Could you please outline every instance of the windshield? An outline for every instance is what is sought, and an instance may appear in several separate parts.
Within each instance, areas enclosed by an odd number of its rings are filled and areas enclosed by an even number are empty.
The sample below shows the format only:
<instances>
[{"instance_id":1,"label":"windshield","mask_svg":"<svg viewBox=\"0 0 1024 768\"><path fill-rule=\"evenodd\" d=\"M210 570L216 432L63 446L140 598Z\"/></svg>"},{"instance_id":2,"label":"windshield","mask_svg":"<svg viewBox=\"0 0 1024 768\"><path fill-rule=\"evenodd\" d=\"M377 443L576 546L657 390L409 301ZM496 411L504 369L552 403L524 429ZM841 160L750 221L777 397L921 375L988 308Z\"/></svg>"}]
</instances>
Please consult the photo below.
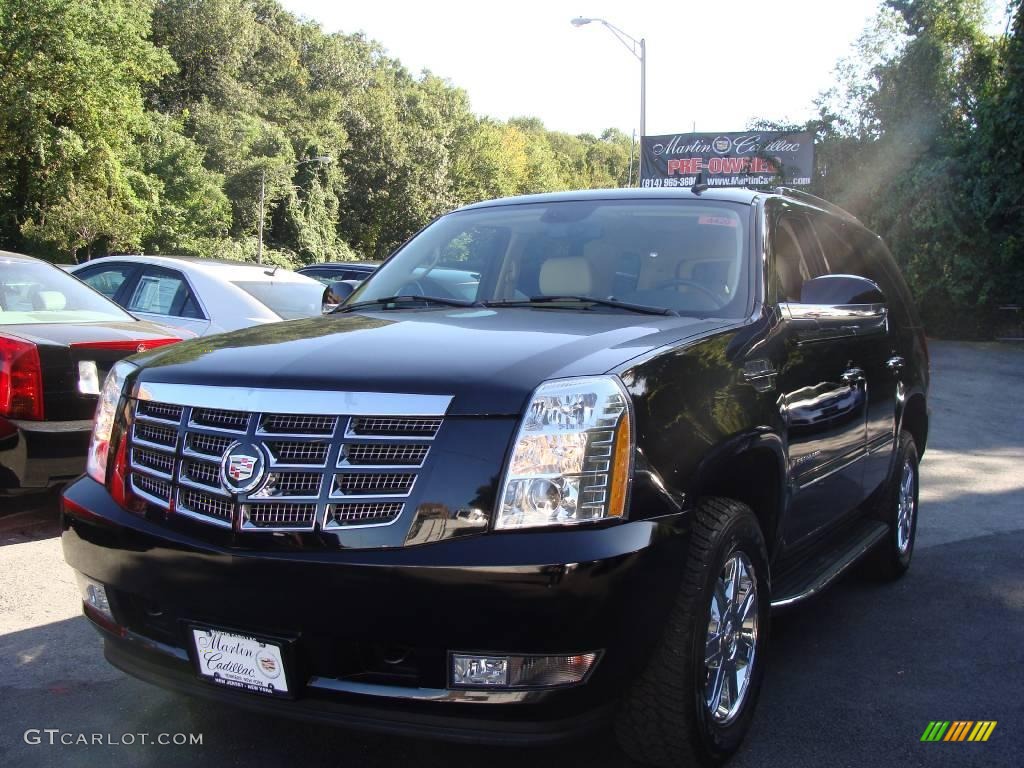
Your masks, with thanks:
<instances>
[{"instance_id":1,"label":"windshield","mask_svg":"<svg viewBox=\"0 0 1024 768\"><path fill-rule=\"evenodd\" d=\"M109 300L75 278L45 262L0 258L0 324L7 325L19 324L74 323L112 321L135 321L133 317Z\"/></svg>"},{"instance_id":2,"label":"windshield","mask_svg":"<svg viewBox=\"0 0 1024 768\"><path fill-rule=\"evenodd\" d=\"M612 200L608 201L574 201L498 206L459 212L440 218L405 246L352 294L347 305L399 296L420 296L496 305L521 303L619 312L614 303L703 316L739 317L747 314L749 270L747 265L749 206L714 201L672 200ZM578 299L589 297L606 304L588 304Z\"/></svg>"},{"instance_id":3,"label":"windshield","mask_svg":"<svg viewBox=\"0 0 1024 768\"><path fill-rule=\"evenodd\" d=\"M300 280L276 281L271 279L258 281L233 281L233 285L243 290L283 319L287 320L309 317L321 314L322 306L323 286L315 280L304 278Z\"/></svg>"}]
</instances>

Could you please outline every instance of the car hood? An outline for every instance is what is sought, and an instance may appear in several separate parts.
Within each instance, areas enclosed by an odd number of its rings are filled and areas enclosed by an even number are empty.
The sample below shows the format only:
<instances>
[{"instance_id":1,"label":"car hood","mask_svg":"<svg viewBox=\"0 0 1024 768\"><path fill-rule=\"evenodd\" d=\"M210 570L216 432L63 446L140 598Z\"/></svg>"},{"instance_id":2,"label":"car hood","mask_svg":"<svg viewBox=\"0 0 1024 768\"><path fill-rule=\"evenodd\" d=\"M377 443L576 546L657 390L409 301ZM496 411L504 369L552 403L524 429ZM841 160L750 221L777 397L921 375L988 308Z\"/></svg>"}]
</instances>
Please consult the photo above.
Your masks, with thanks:
<instances>
[{"instance_id":1,"label":"car hood","mask_svg":"<svg viewBox=\"0 0 1024 768\"><path fill-rule=\"evenodd\" d=\"M283 389L434 394L453 396L449 415L519 415L532 391L545 379L605 373L644 353L682 339L704 335L722 326L724 321L615 312L530 308L475 309L467 308L340 313L326 317L277 323L185 342L136 357L143 367L141 382Z\"/></svg>"}]
</instances>

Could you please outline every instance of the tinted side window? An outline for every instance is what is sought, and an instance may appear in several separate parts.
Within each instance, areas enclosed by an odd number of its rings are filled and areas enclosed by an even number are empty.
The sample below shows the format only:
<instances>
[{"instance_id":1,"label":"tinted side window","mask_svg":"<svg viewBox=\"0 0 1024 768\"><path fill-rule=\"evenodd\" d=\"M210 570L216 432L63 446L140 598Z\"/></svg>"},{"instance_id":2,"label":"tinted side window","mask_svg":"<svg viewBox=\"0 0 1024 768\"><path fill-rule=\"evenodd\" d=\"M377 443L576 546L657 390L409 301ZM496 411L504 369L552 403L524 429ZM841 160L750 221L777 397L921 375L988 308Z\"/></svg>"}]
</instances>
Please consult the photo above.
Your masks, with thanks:
<instances>
[{"instance_id":1,"label":"tinted side window","mask_svg":"<svg viewBox=\"0 0 1024 768\"><path fill-rule=\"evenodd\" d=\"M862 228L825 217L818 217L815 221L815 228L822 240L830 273L855 275L867 278L878 284L886 298L890 313L901 325L913 325L912 317L913 305L909 291L888 251L880 239Z\"/></svg>"},{"instance_id":2,"label":"tinted side window","mask_svg":"<svg viewBox=\"0 0 1024 768\"><path fill-rule=\"evenodd\" d=\"M137 267L132 265L122 264L112 264L112 265L79 271L76 275L80 279L105 296L112 299L124 282L130 277Z\"/></svg>"},{"instance_id":3,"label":"tinted side window","mask_svg":"<svg viewBox=\"0 0 1024 768\"><path fill-rule=\"evenodd\" d=\"M332 270L305 270L300 273L326 285L336 280L344 279L343 274Z\"/></svg>"},{"instance_id":4,"label":"tinted side window","mask_svg":"<svg viewBox=\"0 0 1024 768\"><path fill-rule=\"evenodd\" d=\"M824 266L818 244L805 217L801 215L784 215L778 219L772 239L772 247L774 260L773 277L777 299L781 302L799 302L803 282L824 273Z\"/></svg>"}]
</instances>

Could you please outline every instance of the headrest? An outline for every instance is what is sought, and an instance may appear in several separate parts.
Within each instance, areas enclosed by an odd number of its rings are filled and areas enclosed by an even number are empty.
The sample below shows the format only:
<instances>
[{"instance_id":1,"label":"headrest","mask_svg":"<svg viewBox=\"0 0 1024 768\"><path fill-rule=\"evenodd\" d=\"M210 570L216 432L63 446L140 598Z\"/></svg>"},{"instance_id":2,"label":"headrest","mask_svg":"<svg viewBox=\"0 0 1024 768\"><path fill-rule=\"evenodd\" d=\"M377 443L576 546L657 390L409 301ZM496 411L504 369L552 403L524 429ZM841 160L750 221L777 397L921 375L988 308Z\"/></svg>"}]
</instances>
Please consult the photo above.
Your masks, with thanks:
<instances>
[{"instance_id":1,"label":"headrest","mask_svg":"<svg viewBox=\"0 0 1024 768\"><path fill-rule=\"evenodd\" d=\"M592 290L592 277L590 265L587 259L580 257L562 257L549 259L542 264L539 277L539 287L542 294L550 296L559 295L589 295Z\"/></svg>"},{"instance_id":2,"label":"headrest","mask_svg":"<svg viewBox=\"0 0 1024 768\"><path fill-rule=\"evenodd\" d=\"M67 302L66 295L59 291L45 290L40 290L35 294L33 303L38 310L49 311L59 311L65 309Z\"/></svg>"}]
</instances>

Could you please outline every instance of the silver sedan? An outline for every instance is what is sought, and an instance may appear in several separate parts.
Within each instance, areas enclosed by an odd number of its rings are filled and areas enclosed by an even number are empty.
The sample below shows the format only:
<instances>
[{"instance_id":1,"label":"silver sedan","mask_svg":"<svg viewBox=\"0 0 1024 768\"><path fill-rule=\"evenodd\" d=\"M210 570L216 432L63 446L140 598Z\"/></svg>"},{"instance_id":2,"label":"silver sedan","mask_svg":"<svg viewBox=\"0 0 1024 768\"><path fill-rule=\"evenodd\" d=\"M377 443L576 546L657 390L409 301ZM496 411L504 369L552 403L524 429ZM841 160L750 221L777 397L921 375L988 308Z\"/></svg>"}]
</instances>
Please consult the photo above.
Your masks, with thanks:
<instances>
[{"instance_id":1,"label":"silver sedan","mask_svg":"<svg viewBox=\"0 0 1024 768\"><path fill-rule=\"evenodd\" d=\"M69 269L73 274L138 317L189 330L200 336L234 330L259 324L319 315L324 288L320 282L283 268L240 262L182 257L145 256L114 256L95 260Z\"/></svg>"}]
</instances>

